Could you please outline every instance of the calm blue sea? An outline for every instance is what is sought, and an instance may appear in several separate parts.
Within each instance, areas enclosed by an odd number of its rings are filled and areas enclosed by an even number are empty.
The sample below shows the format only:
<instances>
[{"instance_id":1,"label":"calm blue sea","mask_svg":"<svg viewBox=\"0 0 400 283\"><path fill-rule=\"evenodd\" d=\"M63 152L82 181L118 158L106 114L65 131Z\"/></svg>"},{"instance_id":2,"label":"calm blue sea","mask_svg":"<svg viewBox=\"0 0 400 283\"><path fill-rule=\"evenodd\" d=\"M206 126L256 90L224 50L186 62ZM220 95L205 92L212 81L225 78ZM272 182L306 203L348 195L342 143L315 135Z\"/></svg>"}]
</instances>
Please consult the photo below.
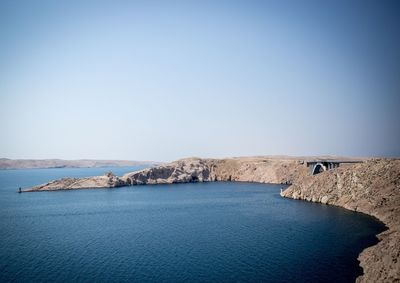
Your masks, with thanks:
<instances>
[{"instance_id":1,"label":"calm blue sea","mask_svg":"<svg viewBox=\"0 0 400 283\"><path fill-rule=\"evenodd\" d=\"M353 282L361 272L358 266L357 256L364 248L376 242L375 234L383 230L384 226L369 216L319 204L284 199L279 196L281 186L249 183L206 183L127 187L121 188L16 194L17 188L35 185L60 177L98 175L110 170L119 175L139 168L99 168L67 169L56 169L10 170L0 171L0 282Z\"/></svg>"}]
</instances>

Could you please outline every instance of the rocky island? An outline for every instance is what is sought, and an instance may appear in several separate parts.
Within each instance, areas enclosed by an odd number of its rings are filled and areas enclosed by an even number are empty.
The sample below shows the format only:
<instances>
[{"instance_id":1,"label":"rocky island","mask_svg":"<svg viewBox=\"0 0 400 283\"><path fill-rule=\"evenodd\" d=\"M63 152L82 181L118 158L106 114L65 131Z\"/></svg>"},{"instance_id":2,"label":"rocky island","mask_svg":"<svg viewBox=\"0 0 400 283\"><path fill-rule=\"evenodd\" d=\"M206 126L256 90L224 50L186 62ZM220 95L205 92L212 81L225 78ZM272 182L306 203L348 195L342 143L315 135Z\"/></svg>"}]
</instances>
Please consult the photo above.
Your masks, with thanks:
<instances>
[{"instance_id":1,"label":"rocky island","mask_svg":"<svg viewBox=\"0 0 400 283\"><path fill-rule=\"evenodd\" d=\"M400 282L400 160L392 159L375 159L365 160L361 163L345 165L311 176L304 158L280 157L241 157L243 158L213 159L187 158L170 163L129 173L121 177L117 177L110 173L103 176L80 178L65 178L23 190L27 192L100 188L112 188L124 186L164 184L195 182L228 181L286 184L291 185L280 195L284 197L298 199L343 207L347 209L364 213L374 216L386 224L389 229L378 235L380 242L376 245L365 249L359 256L360 264L364 271L363 275L357 278L357 282Z\"/></svg>"}]
</instances>

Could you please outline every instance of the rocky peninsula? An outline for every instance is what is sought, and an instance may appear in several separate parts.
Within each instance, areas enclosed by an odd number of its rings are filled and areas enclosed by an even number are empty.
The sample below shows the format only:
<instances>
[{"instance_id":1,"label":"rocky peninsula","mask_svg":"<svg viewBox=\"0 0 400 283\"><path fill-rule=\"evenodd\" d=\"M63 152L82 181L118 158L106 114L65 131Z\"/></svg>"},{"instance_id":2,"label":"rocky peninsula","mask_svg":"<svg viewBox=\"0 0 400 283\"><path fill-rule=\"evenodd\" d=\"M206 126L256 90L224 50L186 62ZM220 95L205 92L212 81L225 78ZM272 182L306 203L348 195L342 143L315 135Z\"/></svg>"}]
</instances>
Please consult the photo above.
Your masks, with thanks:
<instances>
[{"instance_id":1,"label":"rocky peninsula","mask_svg":"<svg viewBox=\"0 0 400 283\"><path fill-rule=\"evenodd\" d=\"M357 278L357 282L400 282L400 160L390 159L370 159L361 163L342 166L311 176L305 162L306 158L278 157L241 157L243 158L213 159L187 158L170 163L126 174L120 178L110 173L102 176L83 178L66 178L54 181L24 190L26 192L99 188L113 188L123 186L218 181L229 181L290 184L288 188L280 194L284 197L303 200L338 206L372 215L386 224L389 229L378 235L379 243L364 250L359 256L360 264L364 271L363 275Z\"/></svg>"},{"instance_id":2,"label":"rocky peninsula","mask_svg":"<svg viewBox=\"0 0 400 283\"><path fill-rule=\"evenodd\" d=\"M137 185L185 183L190 182L227 181L291 184L308 174L308 170L301 159L291 158L275 158L253 157L246 157L245 158L213 159L187 158L170 163L125 174L124 176L120 177L109 174L102 176L98 176L82 178L65 178L48 182L44 184L23 190L24 192L66 190L77 189L110 188Z\"/></svg>"}]
</instances>

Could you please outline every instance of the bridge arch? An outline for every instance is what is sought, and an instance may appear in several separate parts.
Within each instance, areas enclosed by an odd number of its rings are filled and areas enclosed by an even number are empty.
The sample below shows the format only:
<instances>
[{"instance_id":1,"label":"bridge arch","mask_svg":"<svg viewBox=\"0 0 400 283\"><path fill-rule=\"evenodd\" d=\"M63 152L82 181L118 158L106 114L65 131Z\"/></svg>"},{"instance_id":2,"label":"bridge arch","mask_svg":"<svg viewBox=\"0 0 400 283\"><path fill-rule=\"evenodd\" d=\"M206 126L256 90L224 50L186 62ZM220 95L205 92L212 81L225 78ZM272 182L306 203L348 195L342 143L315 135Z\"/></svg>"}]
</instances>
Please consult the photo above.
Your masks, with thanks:
<instances>
[{"instance_id":1,"label":"bridge arch","mask_svg":"<svg viewBox=\"0 0 400 283\"><path fill-rule=\"evenodd\" d=\"M315 175L322 172L327 170L327 167L322 163L316 163L313 167L312 171L312 175Z\"/></svg>"}]
</instances>

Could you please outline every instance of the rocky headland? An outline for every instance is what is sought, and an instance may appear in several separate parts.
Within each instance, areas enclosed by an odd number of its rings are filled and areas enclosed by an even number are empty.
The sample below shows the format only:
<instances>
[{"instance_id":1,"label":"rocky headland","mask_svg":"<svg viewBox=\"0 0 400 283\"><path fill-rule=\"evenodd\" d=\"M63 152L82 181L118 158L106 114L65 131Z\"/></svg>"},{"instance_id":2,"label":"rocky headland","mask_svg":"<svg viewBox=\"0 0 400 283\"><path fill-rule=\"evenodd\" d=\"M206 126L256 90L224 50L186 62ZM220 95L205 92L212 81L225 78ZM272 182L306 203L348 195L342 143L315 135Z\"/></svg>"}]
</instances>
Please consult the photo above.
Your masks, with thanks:
<instances>
[{"instance_id":1,"label":"rocky headland","mask_svg":"<svg viewBox=\"0 0 400 283\"><path fill-rule=\"evenodd\" d=\"M69 190L84 189L109 188L124 186L127 185L120 178L109 172L102 176L98 176L79 178L63 178L58 180L54 180L44 184L33 187L29 189L24 190L24 192L43 191Z\"/></svg>"},{"instance_id":2,"label":"rocky headland","mask_svg":"<svg viewBox=\"0 0 400 283\"><path fill-rule=\"evenodd\" d=\"M170 163L126 174L120 177L109 174L102 176L83 178L66 178L54 181L24 190L25 192L98 188L113 188L123 186L218 181L229 181L290 184L288 188L280 194L284 197L303 200L338 206L372 215L386 224L389 229L378 235L379 243L364 250L359 257L360 264L363 268L364 274L357 278L357 282L400 282L400 160L390 159L377 159L365 160L361 163L346 165L311 176L305 162L306 158L276 157L243 157L243 158L213 159L187 158Z\"/></svg>"}]
</instances>

